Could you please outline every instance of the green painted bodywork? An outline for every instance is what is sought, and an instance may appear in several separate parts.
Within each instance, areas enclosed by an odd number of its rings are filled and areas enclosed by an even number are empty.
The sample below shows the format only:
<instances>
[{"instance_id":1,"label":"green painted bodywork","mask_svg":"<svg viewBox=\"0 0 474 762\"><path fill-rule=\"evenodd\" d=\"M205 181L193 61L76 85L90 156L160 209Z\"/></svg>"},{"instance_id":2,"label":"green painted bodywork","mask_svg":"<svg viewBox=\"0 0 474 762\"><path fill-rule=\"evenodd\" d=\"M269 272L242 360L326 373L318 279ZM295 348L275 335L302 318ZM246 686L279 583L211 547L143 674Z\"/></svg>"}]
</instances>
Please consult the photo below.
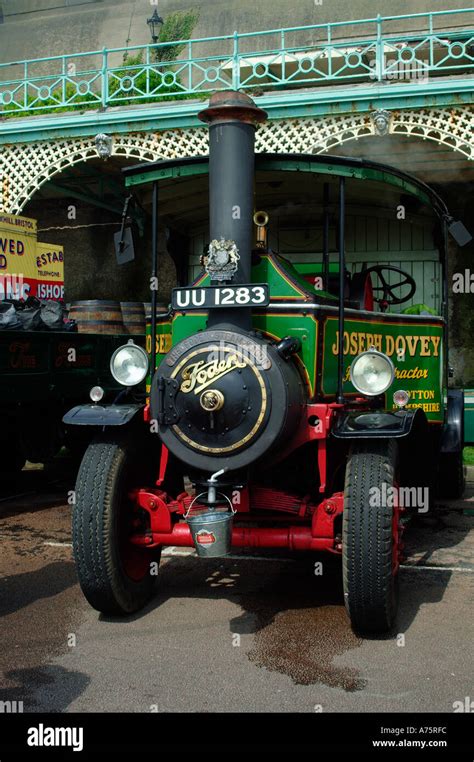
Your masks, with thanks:
<instances>
[{"instance_id":1,"label":"green painted bodywork","mask_svg":"<svg viewBox=\"0 0 474 762\"><path fill-rule=\"evenodd\" d=\"M294 265L277 254L264 254L252 268L251 279L252 283L268 283L270 292L270 308L253 310L253 327L275 341L289 335L301 340L298 361L311 400L334 400L337 386L337 356L335 349L338 309L338 299L330 293L315 290L306 277L321 273L321 263ZM361 311L345 308L345 331L349 335L345 366L344 393L349 400L358 394L349 379L349 366L356 354L370 347L370 335L376 347L393 358L397 373L394 382L385 395L386 409L393 409L393 391L403 388L412 394L408 407L421 407L431 423L443 423L445 413L444 339L445 325L442 317ZM415 197L442 215L444 210L438 197L426 186L394 169L373 163L309 155L282 155L256 154L255 159L256 170L268 171L309 172L314 174L340 176L380 182ZM126 184L131 187L182 177L208 174L208 159L194 158L138 167L126 176ZM165 356L164 347L170 346L206 328L206 314L191 311L160 318L157 334L168 338L157 341L157 366ZM194 288L212 285L204 271L193 283ZM338 273L338 263L331 261L330 272ZM397 349L406 351L397 355Z\"/></svg>"},{"instance_id":2,"label":"green painted bodywork","mask_svg":"<svg viewBox=\"0 0 474 762\"><path fill-rule=\"evenodd\" d=\"M173 317L165 315L161 315L157 318L156 333L156 366L157 368L173 344L177 343L178 339L175 338L173 331ZM147 321L146 330L146 349L149 356L151 352L151 323ZM150 390L151 382L151 366L146 379L146 388L147 394ZM190 313L188 317L188 324L189 326L194 315Z\"/></svg>"},{"instance_id":3,"label":"green painted bodywork","mask_svg":"<svg viewBox=\"0 0 474 762\"><path fill-rule=\"evenodd\" d=\"M397 409L393 402L393 391L402 389L411 393L407 408L422 408L430 422L444 422L443 366L443 321L438 318L419 318L415 321L404 315L395 316L391 314L382 318L380 313L366 313L363 319L346 318L344 326L344 348L345 354L343 394L355 395L356 391L349 380L349 368L355 357L372 346L390 357L395 367L395 381L385 394L386 409ZM320 373L320 389L323 397L334 395L334 380L337 376L338 316L327 316L323 318L322 335L323 352Z\"/></svg>"},{"instance_id":4,"label":"green painted bodywork","mask_svg":"<svg viewBox=\"0 0 474 762\"><path fill-rule=\"evenodd\" d=\"M287 300L294 301L307 300L310 289L310 285L304 278L302 273L287 260L280 256L274 254L271 258L263 255L259 263L252 268L252 281L258 282L268 283L270 289L271 301ZM318 293L318 299L328 299L337 303L337 298L327 292L320 290ZM311 292L311 299L313 295Z\"/></svg>"},{"instance_id":5,"label":"green painted bodywork","mask_svg":"<svg viewBox=\"0 0 474 762\"><path fill-rule=\"evenodd\" d=\"M305 315L300 313L289 314L282 312L281 314L273 313L258 313L254 315L254 327L270 338L277 340L289 335L301 339L301 348L297 355L299 367L305 379L310 396L314 395L316 389L317 369L316 365L318 340L318 322L314 314L309 313Z\"/></svg>"},{"instance_id":6,"label":"green painted bodywork","mask_svg":"<svg viewBox=\"0 0 474 762\"><path fill-rule=\"evenodd\" d=\"M260 262L252 267L252 283L265 283L269 285L271 302L284 300L291 301L311 300L313 296L312 290L304 275L320 271L320 266L308 265L294 265L283 257L275 254L269 255L265 254L260 257ZM193 285L202 287L211 286L211 279L204 271L195 281ZM318 290L318 299L329 300L337 304L337 298L324 290ZM334 263L329 272L338 272L338 266Z\"/></svg>"},{"instance_id":7,"label":"green painted bodywork","mask_svg":"<svg viewBox=\"0 0 474 762\"><path fill-rule=\"evenodd\" d=\"M396 371L396 379L385 395L386 409L393 409L392 395L395 390L404 389L411 393L409 408L421 407L430 422L441 423L444 419L444 402L443 383L444 351L443 344L444 322L441 318L430 316L414 316L361 312L351 309L346 311L345 328L347 335L344 392L350 400L358 394L348 378L349 366L356 355L373 345L392 358ZM323 302L335 299L320 292L311 292L310 285L296 276L293 266L280 257L264 256L260 263L252 268L252 283L266 282L270 285L271 309L253 311L253 327L273 341L288 336L299 337L302 346L298 354L298 364L307 387L309 399L318 400L334 400L337 382L337 334L338 328L337 305ZM180 341L206 328L207 313L190 311L161 318L157 326L157 367L164 358L166 351ZM195 281L195 286L209 285L209 277L204 274ZM147 347L151 348L150 329L148 325Z\"/></svg>"}]
</instances>

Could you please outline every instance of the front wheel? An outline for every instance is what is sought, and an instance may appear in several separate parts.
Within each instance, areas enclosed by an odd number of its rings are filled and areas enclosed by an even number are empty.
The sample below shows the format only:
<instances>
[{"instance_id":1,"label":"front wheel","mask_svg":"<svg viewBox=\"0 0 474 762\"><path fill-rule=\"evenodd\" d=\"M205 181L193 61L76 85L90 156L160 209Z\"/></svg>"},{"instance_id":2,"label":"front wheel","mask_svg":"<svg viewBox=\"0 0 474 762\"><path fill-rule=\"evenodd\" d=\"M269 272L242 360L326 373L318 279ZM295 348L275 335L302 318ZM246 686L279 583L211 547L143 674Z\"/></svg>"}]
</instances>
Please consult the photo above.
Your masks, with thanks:
<instances>
[{"instance_id":1,"label":"front wheel","mask_svg":"<svg viewBox=\"0 0 474 762\"><path fill-rule=\"evenodd\" d=\"M394 623L398 604L398 569L399 565L398 518L398 495L396 487L397 445L393 440L367 441L353 446L347 462L345 479L343 525L343 582L345 605L354 630L363 633L377 633L389 630Z\"/></svg>"},{"instance_id":2,"label":"front wheel","mask_svg":"<svg viewBox=\"0 0 474 762\"><path fill-rule=\"evenodd\" d=\"M145 448L125 434L113 434L96 440L87 448L78 473L76 487L76 500L74 508L72 534L74 554L80 585L87 600L94 608L106 614L127 615L143 607L153 595L156 578L155 568L150 564L159 562L159 551L152 551L133 545L130 540L133 517L129 494L131 489L152 483L153 463Z\"/></svg>"}]
</instances>

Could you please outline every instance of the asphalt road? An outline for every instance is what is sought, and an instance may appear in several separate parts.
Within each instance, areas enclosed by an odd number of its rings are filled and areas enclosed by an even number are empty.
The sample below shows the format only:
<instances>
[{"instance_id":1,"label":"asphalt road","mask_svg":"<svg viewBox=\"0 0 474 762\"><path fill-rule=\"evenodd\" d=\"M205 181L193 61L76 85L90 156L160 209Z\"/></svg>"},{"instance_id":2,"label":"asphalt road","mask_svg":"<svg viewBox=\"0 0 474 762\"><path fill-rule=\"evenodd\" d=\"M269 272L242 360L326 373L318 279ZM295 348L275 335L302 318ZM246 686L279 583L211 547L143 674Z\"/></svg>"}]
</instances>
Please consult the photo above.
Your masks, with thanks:
<instances>
[{"instance_id":1,"label":"asphalt road","mask_svg":"<svg viewBox=\"0 0 474 762\"><path fill-rule=\"evenodd\" d=\"M202 561L191 555L169 555L163 560L158 596L144 612L124 620L106 618L89 608L78 587L70 544L70 509L65 498L74 478L66 473L27 472L19 485L4 485L0 500L0 700L23 701L24 712L53 711L211 712L216 711L316 711L453 712L453 702L474 698L473 667L474 622L472 612L474 582L473 543L474 473L464 500L440 506L436 516L421 517L405 536L407 557L401 572L401 605L396 631L386 637L363 640L352 634L343 605L338 561L324 556L324 575L314 576L314 556L265 555Z\"/></svg>"}]
</instances>

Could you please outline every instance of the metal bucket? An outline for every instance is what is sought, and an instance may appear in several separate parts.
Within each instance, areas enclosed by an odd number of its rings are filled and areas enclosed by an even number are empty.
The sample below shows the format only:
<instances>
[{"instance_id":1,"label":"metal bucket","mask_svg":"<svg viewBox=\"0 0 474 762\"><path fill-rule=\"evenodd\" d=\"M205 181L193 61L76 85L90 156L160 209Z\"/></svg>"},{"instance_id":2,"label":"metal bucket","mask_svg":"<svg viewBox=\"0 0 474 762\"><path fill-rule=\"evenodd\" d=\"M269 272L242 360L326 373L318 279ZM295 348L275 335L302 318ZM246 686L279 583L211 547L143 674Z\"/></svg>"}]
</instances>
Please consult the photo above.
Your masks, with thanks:
<instances>
[{"instance_id":1,"label":"metal bucket","mask_svg":"<svg viewBox=\"0 0 474 762\"><path fill-rule=\"evenodd\" d=\"M208 510L202 510L192 515L191 510L197 498L192 503L185 517L190 529L197 555L204 558L211 558L224 556L230 554L232 530L234 512L229 499L223 495L229 503L231 511Z\"/></svg>"}]
</instances>

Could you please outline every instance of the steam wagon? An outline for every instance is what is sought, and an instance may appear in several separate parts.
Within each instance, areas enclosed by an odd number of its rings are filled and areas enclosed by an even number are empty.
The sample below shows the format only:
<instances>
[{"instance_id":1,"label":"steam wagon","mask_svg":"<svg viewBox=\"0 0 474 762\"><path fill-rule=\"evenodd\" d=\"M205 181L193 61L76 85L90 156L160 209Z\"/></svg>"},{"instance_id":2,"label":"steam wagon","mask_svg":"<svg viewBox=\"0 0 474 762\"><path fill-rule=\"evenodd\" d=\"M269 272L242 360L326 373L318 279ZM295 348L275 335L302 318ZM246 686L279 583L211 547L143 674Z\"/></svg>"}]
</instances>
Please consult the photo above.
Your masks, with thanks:
<instances>
[{"instance_id":1,"label":"steam wagon","mask_svg":"<svg viewBox=\"0 0 474 762\"><path fill-rule=\"evenodd\" d=\"M234 548L276 548L330 553L341 557L345 605L353 627L359 632L383 632L394 625L404 514L427 508L436 488L459 496L463 489L462 449L463 394L448 387L446 257L448 232L461 244L470 239L467 231L450 217L442 199L424 183L393 168L367 161L330 156L254 153L255 128L267 115L246 95L236 91L215 94L199 117L209 125L209 156L158 162L124 169L130 191L152 190L152 284L156 282L158 225L174 211L174 227L198 230L205 245L191 255L183 244L177 283L167 315L152 310L145 351L131 342L115 350L110 371L127 392L116 404L77 406L64 417L68 425L101 426L101 434L87 449L78 474L73 523L73 546L81 588L90 604L101 612L126 615L144 606L153 594L161 551L164 546L195 546L198 558L226 555ZM372 223L381 204L392 220L377 216L378 233L370 254L347 243L364 212ZM412 240L403 255L391 252L386 239L400 205L407 211ZM297 216L299 242L288 247ZM148 375L146 395L136 390Z\"/></svg>"}]
</instances>

